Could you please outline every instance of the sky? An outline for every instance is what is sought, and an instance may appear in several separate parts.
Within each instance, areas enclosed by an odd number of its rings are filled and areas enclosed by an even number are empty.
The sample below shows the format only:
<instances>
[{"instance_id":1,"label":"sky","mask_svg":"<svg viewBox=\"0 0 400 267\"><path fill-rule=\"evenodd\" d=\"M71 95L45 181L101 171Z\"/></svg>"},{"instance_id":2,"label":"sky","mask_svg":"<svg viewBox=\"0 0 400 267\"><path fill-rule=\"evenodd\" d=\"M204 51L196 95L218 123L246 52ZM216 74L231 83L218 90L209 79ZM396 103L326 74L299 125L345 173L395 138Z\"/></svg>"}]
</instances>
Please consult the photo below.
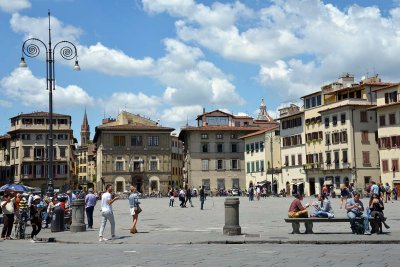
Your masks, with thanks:
<instances>
[{"instance_id":1,"label":"sky","mask_svg":"<svg viewBox=\"0 0 400 267\"><path fill-rule=\"evenodd\" d=\"M44 46L37 58L24 57L29 68L19 68L22 44L27 38L36 37L48 45L48 10L51 11L52 44L65 40L72 42L77 48L80 71L73 71L74 60L64 60L59 55L60 51L56 49L55 71L56 89L53 94L53 112L71 115L74 135L80 141L80 126L86 109L93 138L95 128L106 117L115 117L123 110L159 121L162 126L173 127L177 131L186 124L196 125L195 117L202 113L203 107L207 111L219 109L229 113L256 117L263 96L270 116L278 117L278 109L292 103L302 105L301 96L318 91L322 85L336 81L342 73L353 73L357 82L364 76L379 74L383 81L400 82L398 67L400 50L400 1L382 0L250 0L246 1L176 0L0 0L0 134L6 134L10 127L10 118L22 113L30 113L36 111L48 111L48 92L46 88L46 70Z\"/></svg>"}]
</instances>

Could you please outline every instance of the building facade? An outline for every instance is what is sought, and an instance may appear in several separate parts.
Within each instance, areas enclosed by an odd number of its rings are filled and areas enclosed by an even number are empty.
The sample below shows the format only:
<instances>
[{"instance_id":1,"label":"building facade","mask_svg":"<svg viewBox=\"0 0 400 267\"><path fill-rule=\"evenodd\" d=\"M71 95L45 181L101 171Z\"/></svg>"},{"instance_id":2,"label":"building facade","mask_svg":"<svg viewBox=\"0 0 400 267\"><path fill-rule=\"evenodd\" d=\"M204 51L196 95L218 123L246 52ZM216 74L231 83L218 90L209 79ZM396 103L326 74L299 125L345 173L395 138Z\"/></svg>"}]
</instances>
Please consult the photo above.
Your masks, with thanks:
<instances>
[{"instance_id":1,"label":"building facade","mask_svg":"<svg viewBox=\"0 0 400 267\"><path fill-rule=\"evenodd\" d=\"M314 180L306 181L306 175L303 164L305 163L306 154L305 145L306 145L305 138L305 125L304 110L296 105L292 104L288 107L286 107L279 110L280 114L280 121L281 151L282 173L282 179L283 185L287 194L298 193L309 195L314 195L315 191Z\"/></svg>"},{"instance_id":2,"label":"building facade","mask_svg":"<svg viewBox=\"0 0 400 267\"><path fill-rule=\"evenodd\" d=\"M373 90L386 85L377 76L366 79L358 83L354 83L354 76L345 73L338 81L322 87L320 91L303 97L304 102L305 120L306 160L304 167L310 192L320 192L324 183L339 193L341 184L348 185L352 182L358 188L364 189L371 179L379 182L379 166L377 138L376 114L368 109L376 105L376 100Z\"/></svg>"},{"instance_id":3,"label":"building facade","mask_svg":"<svg viewBox=\"0 0 400 267\"><path fill-rule=\"evenodd\" d=\"M128 191L130 185L136 185L139 191L146 194L155 193L167 193L171 180L171 169L172 165L171 160L171 133L174 129L172 128L159 126L158 123L147 118L124 111L122 111L116 119L104 119L102 125L96 127L95 135L93 142L96 146L97 189L103 191L106 184L113 184L116 192L123 192Z\"/></svg>"},{"instance_id":4,"label":"building facade","mask_svg":"<svg viewBox=\"0 0 400 267\"><path fill-rule=\"evenodd\" d=\"M185 150L185 169L189 186L198 188L202 186L207 190L215 192L221 189L228 190L234 188L239 188L243 189L247 188L245 163L244 159L245 147L244 141L240 137L259 130L263 127L269 127L277 124L269 117L260 117L260 119L256 120L249 116L235 116L219 110L208 112L204 110L202 114L197 117L197 127L187 126L181 130L178 138L184 142ZM265 110L265 105L263 100L259 110Z\"/></svg>"},{"instance_id":5,"label":"building facade","mask_svg":"<svg viewBox=\"0 0 400 267\"><path fill-rule=\"evenodd\" d=\"M381 182L387 183L391 186L395 186L399 191L400 189L399 161L400 157L400 83L395 84L380 88L375 90L377 101L377 105L376 110L377 114L379 154L380 158L380 168Z\"/></svg>"},{"instance_id":6,"label":"building facade","mask_svg":"<svg viewBox=\"0 0 400 267\"><path fill-rule=\"evenodd\" d=\"M184 188L187 183L186 174L187 174L184 170L184 158L183 151L184 147L183 146L183 142L179 139L177 135L173 134L171 137L171 178L169 182L169 186L173 188Z\"/></svg>"},{"instance_id":7,"label":"building facade","mask_svg":"<svg viewBox=\"0 0 400 267\"><path fill-rule=\"evenodd\" d=\"M11 118L11 126L8 134L10 138L4 152L7 159L6 164L10 170L10 182L22 183L28 186L41 188L43 192L47 189L48 167L48 142L49 136L48 131L49 125L48 112L33 112L35 113L23 114ZM73 174L73 153L75 146L75 141L71 127L71 117L67 115L57 114L53 114L53 168L54 178L53 183L55 189L65 190L72 187L76 184Z\"/></svg>"}]
</instances>

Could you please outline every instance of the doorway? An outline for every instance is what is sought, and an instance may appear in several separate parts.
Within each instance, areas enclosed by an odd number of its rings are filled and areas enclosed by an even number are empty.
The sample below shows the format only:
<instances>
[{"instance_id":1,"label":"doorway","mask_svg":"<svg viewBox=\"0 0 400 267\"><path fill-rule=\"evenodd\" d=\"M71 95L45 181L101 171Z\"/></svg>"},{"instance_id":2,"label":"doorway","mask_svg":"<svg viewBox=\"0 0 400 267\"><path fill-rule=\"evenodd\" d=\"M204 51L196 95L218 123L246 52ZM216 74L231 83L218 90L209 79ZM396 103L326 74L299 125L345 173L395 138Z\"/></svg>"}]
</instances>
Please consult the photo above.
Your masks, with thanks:
<instances>
[{"instance_id":1,"label":"doorway","mask_svg":"<svg viewBox=\"0 0 400 267\"><path fill-rule=\"evenodd\" d=\"M312 196L316 194L315 185L315 178L309 178L309 188L310 196Z\"/></svg>"},{"instance_id":2,"label":"doorway","mask_svg":"<svg viewBox=\"0 0 400 267\"><path fill-rule=\"evenodd\" d=\"M137 189L138 192L143 193L143 181L142 177L132 177L131 181L131 185L134 185Z\"/></svg>"}]
</instances>

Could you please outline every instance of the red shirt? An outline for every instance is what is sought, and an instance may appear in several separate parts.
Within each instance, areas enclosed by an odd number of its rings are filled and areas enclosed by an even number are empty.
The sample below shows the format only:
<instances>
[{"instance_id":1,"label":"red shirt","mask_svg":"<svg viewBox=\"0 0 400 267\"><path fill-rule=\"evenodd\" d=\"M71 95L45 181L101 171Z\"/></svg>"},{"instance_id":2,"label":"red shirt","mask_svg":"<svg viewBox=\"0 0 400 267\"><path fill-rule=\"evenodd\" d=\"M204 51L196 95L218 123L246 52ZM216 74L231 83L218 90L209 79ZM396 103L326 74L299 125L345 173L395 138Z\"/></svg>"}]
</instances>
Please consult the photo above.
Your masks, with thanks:
<instances>
[{"instance_id":1,"label":"red shirt","mask_svg":"<svg viewBox=\"0 0 400 267\"><path fill-rule=\"evenodd\" d=\"M296 212L300 211L305 210L305 209L302 205L300 200L296 198L297 199L294 199L289 208L289 212Z\"/></svg>"}]
</instances>

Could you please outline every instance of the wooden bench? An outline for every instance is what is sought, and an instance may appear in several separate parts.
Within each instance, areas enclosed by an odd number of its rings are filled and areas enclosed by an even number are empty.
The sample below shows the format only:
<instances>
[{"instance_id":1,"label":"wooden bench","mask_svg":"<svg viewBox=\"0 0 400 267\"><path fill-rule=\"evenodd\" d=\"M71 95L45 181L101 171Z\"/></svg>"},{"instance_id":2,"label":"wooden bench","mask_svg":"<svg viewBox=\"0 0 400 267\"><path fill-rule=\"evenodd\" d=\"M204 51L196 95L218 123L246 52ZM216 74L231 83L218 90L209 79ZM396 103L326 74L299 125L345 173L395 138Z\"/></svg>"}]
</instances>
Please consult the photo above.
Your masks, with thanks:
<instances>
[{"instance_id":1,"label":"wooden bench","mask_svg":"<svg viewBox=\"0 0 400 267\"><path fill-rule=\"evenodd\" d=\"M306 229L305 234L313 234L313 224L316 223L329 223L350 222L349 218L345 217L337 218L325 218L315 217L312 217L308 218L286 218L285 221L287 223L291 223L292 225L292 230L293 228L292 234L300 234L300 223L304 223ZM356 220L362 223L362 218L357 216ZM370 216L369 221L369 222L373 222L375 219L371 217Z\"/></svg>"}]
</instances>

